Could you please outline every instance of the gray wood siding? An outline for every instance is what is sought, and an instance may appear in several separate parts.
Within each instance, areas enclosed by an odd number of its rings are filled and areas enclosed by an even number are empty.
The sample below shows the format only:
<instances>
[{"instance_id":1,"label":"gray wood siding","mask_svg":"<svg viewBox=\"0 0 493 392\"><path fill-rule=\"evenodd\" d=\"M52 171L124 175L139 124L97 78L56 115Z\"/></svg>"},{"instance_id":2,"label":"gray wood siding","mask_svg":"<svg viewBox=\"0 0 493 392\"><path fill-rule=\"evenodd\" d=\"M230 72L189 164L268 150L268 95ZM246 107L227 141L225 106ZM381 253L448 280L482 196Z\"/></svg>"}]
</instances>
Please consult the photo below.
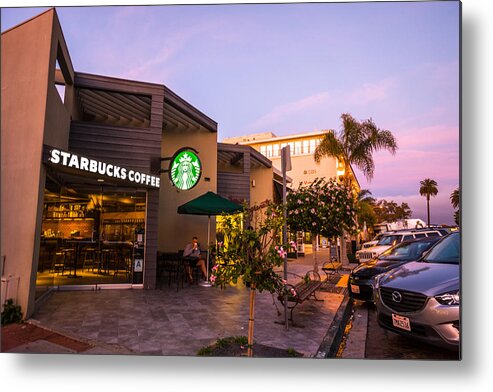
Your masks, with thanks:
<instances>
[{"instance_id":1,"label":"gray wood siding","mask_svg":"<svg viewBox=\"0 0 493 392\"><path fill-rule=\"evenodd\" d=\"M144 272L144 288L149 289L154 289L156 286L157 263L158 223L159 218L158 214L159 206L159 190L148 190L147 195L146 230L146 236Z\"/></svg>"},{"instance_id":2,"label":"gray wood siding","mask_svg":"<svg viewBox=\"0 0 493 392\"><path fill-rule=\"evenodd\" d=\"M217 192L220 196L237 201L244 200L250 203L250 174L248 173L241 174L237 173L219 172L217 174Z\"/></svg>"},{"instance_id":3,"label":"gray wood siding","mask_svg":"<svg viewBox=\"0 0 493 392\"><path fill-rule=\"evenodd\" d=\"M151 129L142 129L118 127L89 123L72 122L69 141L69 150L75 152L107 162L121 165L126 167L149 172L151 159L160 156L160 149L161 133Z\"/></svg>"},{"instance_id":4,"label":"gray wood siding","mask_svg":"<svg viewBox=\"0 0 493 392\"><path fill-rule=\"evenodd\" d=\"M157 271L158 230L159 214L159 190L148 190L147 195L146 235L146 243L144 273L144 288L149 289L156 289ZM164 97L161 93L152 95L150 130L153 136L149 141L154 143L153 147L155 150L149 161L149 170L152 171L153 167L153 163L157 158L158 163L161 155L161 144L163 116L163 107Z\"/></svg>"}]
</instances>

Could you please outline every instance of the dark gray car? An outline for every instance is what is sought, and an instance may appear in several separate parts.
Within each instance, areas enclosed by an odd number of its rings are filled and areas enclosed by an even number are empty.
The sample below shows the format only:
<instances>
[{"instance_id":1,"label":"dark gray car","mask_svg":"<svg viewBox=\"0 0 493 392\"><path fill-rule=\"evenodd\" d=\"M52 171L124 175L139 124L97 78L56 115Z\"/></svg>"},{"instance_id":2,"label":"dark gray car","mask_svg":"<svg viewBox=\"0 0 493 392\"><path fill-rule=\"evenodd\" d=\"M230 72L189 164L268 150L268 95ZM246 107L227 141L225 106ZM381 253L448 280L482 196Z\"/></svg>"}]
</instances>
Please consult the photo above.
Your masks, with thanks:
<instances>
[{"instance_id":1,"label":"dark gray car","mask_svg":"<svg viewBox=\"0 0 493 392\"><path fill-rule=\"evenodd\" d=\"M381 326L394 332L415 338L436 345L457 350L460 342L460 240L460 234L456 232L445 237L433 246L420 261L408 263L389 272L376 277L374 284L374 296L377 309L378 321Z\"/></svg>"},{"instance_id":2,"label":"dark gray car","mask_svg":"<svg viewBox=\"0 0 493 392\"><path fill-rule=\"evenodd\" d=\"M373 279L376 275L384 273L400 266L406 263L420 259L424 253L430 249L441 237L427 237L403 242L402 242L386 251L374 259L368 262L359 264L350 273L348 281L348 287L350 298L366 301L373 301Z\"/></svg>"}]
</instances>

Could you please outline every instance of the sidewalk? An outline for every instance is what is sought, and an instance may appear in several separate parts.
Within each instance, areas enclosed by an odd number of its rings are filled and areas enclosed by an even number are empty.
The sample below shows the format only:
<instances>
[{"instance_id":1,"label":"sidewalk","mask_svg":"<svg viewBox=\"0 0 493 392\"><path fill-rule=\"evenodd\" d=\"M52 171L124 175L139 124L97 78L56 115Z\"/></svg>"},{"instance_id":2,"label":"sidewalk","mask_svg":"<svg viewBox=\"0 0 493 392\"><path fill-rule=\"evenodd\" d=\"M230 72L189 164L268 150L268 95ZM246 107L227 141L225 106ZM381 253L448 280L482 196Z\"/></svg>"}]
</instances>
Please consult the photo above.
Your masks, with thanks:
<instances>
[{"instance_id":1,"label":"sidewalk","mask_svg":"<svg viewBox=\"0 0 493 392\"><path fill-rule=\"evenodd\" d=\"M195 356L200 349L213 343L220 337L247 335L248 327L248 290L242 286L232 286L224 290L185 284L184 288L177 291L175 285L163 287L157 290L119 290L55 292L33 316L28 322L2 328L2 352L39 353L122 354ZM332 279L316 294L323 302L307 301L297 307L292 314L295 322L304 328L290 327L287 332L284 326L277 323L284 320L283 306L269 293L258 293L256 298L254 338L257 343L285 349L292 348L308 357L316 357L321 345L327 346L327 339L333 339L328 331L338 327L332 325L344 299L345 282L338 285L339 279ZM301 276L313 267L311 254L303 258L289 261L288 271ZM288 280L298 279L292 275Z\"/></svg>"}]
</instances>

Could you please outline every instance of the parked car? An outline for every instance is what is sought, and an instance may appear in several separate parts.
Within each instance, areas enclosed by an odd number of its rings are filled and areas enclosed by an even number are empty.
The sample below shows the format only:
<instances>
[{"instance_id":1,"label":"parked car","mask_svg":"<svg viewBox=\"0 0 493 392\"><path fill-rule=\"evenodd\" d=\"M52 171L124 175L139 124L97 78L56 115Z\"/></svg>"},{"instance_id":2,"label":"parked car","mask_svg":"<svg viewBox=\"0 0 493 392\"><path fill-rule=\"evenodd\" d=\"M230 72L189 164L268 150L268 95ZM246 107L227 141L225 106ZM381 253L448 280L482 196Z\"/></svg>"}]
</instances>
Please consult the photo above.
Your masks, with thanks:
<instances>
[{"instance_id":1,"label":"parked car","mask_svg":"<svg viewBox=\"0 0 493 392\"><path fill-rule=\"evenodd\" d=\"M365 242L361 245L361 249L366 249L375 246L378 242L378 240L385 234L383 233L379 233L370 241Z\"/></svg>"},{"instance_id":2,"label":"parked car","mask_svg":"<svg viewBox=\"0 0 493 392\"><path fill-rule=\"evenodd\" d=\"M369 261L381 254L388 249L404 241L414 240L413 239L437 236L441 237L444 235L437 230L410 229L412 230L395 231L382 236L376 245L366 249L362 249L356 252L356 258L359 263Z\"/></svg>"},{"instance_id":3,"label":"parked car","mask_svg":"<svg viewBox=\"0 0 493 392\"><path fill-rule=\"evenodd\" d=\"M351 271L348 282L349 293L352 298L365 301L373 301L373 278L377 275L386 272L403 264L420 259L424 252L431 248L441 237L437 236L418 239L402 242L390 248L374 259L368 262L360 264Z\"/></svg>"},{"instance_id":4,"label":"parked car","mask_svg":"<svg viewBox=\"0 0 493 392\"><path fill-rule=\"evenodd\" d=\"M407 263L386 273L376 276L374 283L374 295L377 312L378 323L383 327L394 332L424 341L431 344L457 350L459 349L460 337L460 233L456 232L444 237L431 248L419 261Z\"/></svg>"}]
</instances>

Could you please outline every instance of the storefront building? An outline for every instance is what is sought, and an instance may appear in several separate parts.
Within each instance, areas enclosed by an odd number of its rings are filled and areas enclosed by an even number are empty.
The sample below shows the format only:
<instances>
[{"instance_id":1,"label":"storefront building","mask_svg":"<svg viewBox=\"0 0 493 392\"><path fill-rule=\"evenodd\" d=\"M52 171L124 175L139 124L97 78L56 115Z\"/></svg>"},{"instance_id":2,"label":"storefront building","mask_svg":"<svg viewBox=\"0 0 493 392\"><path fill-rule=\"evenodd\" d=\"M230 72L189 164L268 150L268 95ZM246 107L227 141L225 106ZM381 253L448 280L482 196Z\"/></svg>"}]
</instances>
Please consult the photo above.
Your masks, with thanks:
<instances>
[{"instance_id":1,"label":"storefront building","mask_svg":"<svg viewBox=\"0 0 493 392\"><path fill-rule=\"evenodd\" d=\"M272 161L268 159L250 146L237 145L222 143L218 143L217 191L219 195L240 204L246 203L249 206L258 205L267 200L272 200L278 203L282 201L282 173L274 167ZM292 181L288 175L287 180L287 185L290 185Z\"/></svg>"},{"instance_id":2,"label":"storefront building","mask_svg":"<svg viewBox=\"0 0 493 392\"><path fill-rule=\"evenodd\" d=\"M217 123L163 85L82 73L74 70L56 12L51 9L1 34L1 49L2 120L1 129L1 248L2 302L8 297L14 297L27 318L31 315L45 292L54 287L69 289L139 288L152 289L156 284L156 251L175 251L185 245L193 235L206 239L207 227L203 217L177 214L177 207L208 191L217 192ZM9 282L12 288L3 290Z\"/></svg>"},{"instance_id":3,"label":"storefront building","mask_svg":"<svg viewBox=\"0 0 493 392\"><path fill-rule=\"evenodd\" d=\"M300 184L306 185L311 183L317 178L325 177L326 179L333 178L338 178L345 174L345 170L349 170L356 191L359 191L359 184L355 175L351 167L347 168L334 157L323 157L318 165L314 159L314 153L316 148L327 131L319 131L315 132L303 133L284 136L277 136L271 132L228 138L223 140L224 143L236 144L250 146L272 161L273 166L280 170L281 168L281 149L288 145L290 146L292 169L289 174L292 179L292 187L297 188Z\"/></svg>"}]
</instances>

